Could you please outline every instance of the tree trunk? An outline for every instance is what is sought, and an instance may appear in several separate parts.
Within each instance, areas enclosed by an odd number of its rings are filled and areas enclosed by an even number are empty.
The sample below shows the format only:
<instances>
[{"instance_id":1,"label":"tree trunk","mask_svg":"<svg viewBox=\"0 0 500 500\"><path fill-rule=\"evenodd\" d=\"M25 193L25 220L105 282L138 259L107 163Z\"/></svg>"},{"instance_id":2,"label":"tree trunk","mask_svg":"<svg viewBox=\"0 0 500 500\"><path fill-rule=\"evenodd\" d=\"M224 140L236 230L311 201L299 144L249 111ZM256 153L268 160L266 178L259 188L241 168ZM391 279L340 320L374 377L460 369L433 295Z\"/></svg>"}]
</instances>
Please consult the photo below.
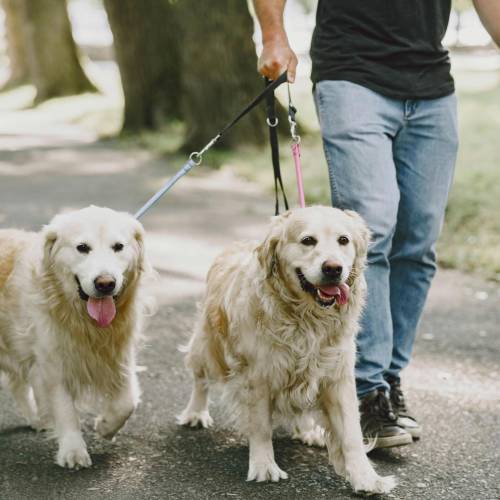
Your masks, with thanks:
<instances>
[{"instance_id":1,"label":"tree trunk","mask_svg":"<svg viewBox=\"0 0 500 500\"><path fill-rule=\"evenodd\" d=\"M49 98L82 93L96 90L85 74L80 64L75 43L73 39L65 0L21 0L24 8L26 44L30 74L37 90L37 101L41 101Z\"/></svg>"},{"instance_id":2,"label":"tree trunk","mask_svg":"<svg viewBox=\"0 0 500 500\"><path fill-rule=\"evenodd\" d=\"M14 87L26 83L29 79L29 71L24 37L22 32L24 24L22 14L22 10L20 7L21 0L2 0L1 5L4 11L5 17L5 25L7 48L10 70L10 75L8 80L4 85L4 89Z\"/></svg>"},{"instance_id":3,"label":"tree trunk","mask_svg":"<svg viewBox=\"0 0 500 500\"><path fill-rule=\"evenodd\" d=\"M220 0L216 2L193 0L178 0L182 7L183 23L185 30L183 56L183 117L186 123L187 133L185 145L186 150L199 149L228 121L245 105L263 89L264 82L257 72L257 58L253 40L254 26L246 1ZM264 104L245 117L218 145L227 148L242 143L263 144L267 137L267 130Z\"/></svg>"},{"instance_id":4,"label":"tree trunk","mask_svg":"<svg viewBox=\"0 0 500 500\"><path fill-rule=\"evenodd\" d=\"M168 0L104 0L110 26L113 34L115 54L120 71L125 101L125 112L123 130L128 131L156 128L168 119L180 117L180 55L179 50L181 38L176 21L176 7Z\"/></svg>"}]
</instances>

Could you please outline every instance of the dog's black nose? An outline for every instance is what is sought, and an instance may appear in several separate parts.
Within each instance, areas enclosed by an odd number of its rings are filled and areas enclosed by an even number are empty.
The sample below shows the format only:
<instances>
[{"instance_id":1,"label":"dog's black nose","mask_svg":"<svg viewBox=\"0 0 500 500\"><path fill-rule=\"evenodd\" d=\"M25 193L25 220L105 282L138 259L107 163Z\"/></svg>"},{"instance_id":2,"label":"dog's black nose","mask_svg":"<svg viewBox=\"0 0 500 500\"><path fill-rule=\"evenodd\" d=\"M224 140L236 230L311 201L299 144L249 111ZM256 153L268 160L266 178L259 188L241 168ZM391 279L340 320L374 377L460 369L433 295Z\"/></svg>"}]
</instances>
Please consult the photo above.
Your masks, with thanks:
<instances>
[{"instance_id":1,"label":"dog's black nose","mask_svg":"<svg viewBox=\"0 0 500 500\"><path fill-rule=\"evenodd\" d=\"M108 275L103 275L97 277L94 281L95 289L99 292L105 294L111 294L114 290L116 285L116 281L112 276Z\"/></svg>"},{"instance_id":2,"label":"dog's black nose","mask_svg":"<svg viewBox=\"0 0 500 500\"><path fill-rule=\"evenodd\" d=\"M328 278L337 280L341 278L342 273L343 269L342 266L335 262L335 261L328 260L322 263L322 271L324 275Z\"/></svg>"}]
</instances>

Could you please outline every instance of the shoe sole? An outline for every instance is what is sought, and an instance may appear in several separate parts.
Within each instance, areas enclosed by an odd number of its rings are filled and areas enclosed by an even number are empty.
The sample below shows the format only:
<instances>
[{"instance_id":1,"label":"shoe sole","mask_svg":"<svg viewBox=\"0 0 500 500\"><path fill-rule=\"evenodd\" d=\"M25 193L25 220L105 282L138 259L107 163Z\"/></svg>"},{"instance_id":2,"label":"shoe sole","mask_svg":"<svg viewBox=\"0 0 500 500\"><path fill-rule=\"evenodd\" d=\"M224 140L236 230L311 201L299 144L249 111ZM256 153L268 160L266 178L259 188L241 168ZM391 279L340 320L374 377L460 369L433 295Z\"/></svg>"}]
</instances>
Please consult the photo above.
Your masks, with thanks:
<instances>
[{"instance_id":1,"label":"shoe sole","mask_svg":"<svg viewBox=\"0 0 500 500\"><path fill-rule=\"evenodd\" d=\"M395 436L379 437L376 438L375 444L373 449L386 448L396 447L401 446L412 444L413 440L412 435L409 433L399 435Z\"/></svg>"}]
</instances>

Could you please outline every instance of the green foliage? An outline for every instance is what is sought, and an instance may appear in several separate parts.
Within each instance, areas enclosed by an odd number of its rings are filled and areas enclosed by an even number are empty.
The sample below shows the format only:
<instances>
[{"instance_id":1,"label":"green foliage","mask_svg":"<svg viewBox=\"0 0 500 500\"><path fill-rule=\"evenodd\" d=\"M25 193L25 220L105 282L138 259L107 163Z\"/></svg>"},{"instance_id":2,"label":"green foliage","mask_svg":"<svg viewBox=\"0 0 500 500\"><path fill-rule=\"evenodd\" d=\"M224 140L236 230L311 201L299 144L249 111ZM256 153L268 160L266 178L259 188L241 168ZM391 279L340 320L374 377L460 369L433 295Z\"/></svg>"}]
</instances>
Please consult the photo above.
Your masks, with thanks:
<instances>
[{"instance_id":1,"label":"green foliage","mask_svg":"<svg viewBox=\"0 0 500 500\"><path fill-rule=\"evenodd\" d=\"M441 261L443 265L481 273L493 279L500 280L500 151L498 144L500 133L500 118L496 105L500 98L500 89L497 89L479 94L471 94L465 93L460 95L460 133L461 141L455 182L448 206L443 234L438 248Z\"/></svg>"}]
</instances>

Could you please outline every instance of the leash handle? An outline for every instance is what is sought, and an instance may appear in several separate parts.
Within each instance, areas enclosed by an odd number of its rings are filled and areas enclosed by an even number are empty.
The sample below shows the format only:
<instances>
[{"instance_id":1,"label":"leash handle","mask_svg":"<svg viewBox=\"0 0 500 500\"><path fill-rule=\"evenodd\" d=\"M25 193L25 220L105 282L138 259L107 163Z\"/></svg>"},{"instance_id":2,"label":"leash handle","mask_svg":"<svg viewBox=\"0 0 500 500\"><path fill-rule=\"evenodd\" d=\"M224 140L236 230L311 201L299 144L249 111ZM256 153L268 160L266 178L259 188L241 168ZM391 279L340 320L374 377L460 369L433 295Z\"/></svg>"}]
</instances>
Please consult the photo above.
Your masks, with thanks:
<instances>
[{"instance_id":1,"label":"leash handle","mask_svg":"<svg viewBox=\"0 0 500 500\"><path fill-rule=\"evenodd\" d=\"M275 99L274 90L275 86L271 91L266 94L266 102L267 116L266 120L269 130L269 135L274 179L275 201L275 215L279 215L280 211L279 192L281 190L285 210L289 210L289 206L282 179L279 154L279 142L277 128L279 122L276 113ZM273 82L266 78L265 79L266 89L270 88ZM280 78L286 77L286 71Z\"/></svg>"}]
</instances>

